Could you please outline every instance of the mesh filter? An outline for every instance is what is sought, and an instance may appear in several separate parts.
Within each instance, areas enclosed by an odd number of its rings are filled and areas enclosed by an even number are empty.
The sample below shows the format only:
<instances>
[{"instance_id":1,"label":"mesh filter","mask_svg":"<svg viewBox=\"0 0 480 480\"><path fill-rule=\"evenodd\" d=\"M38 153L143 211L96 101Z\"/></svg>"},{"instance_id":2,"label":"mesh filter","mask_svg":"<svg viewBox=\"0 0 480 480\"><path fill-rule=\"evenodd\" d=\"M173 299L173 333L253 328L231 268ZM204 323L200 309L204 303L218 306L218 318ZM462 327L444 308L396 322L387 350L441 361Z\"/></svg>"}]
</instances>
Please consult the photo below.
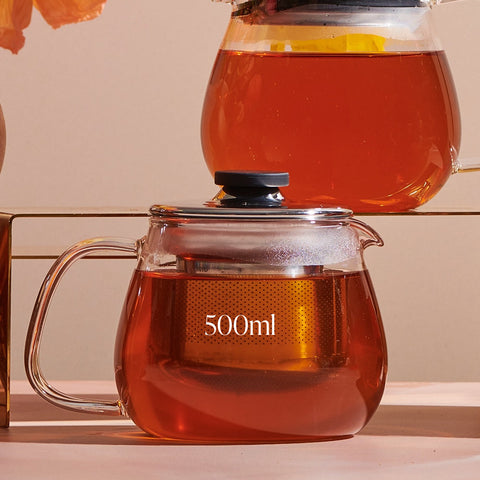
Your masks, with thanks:
<instances>
[{"instance_id":1,"label":"mesh filter","mask_svg":"<svg viewBox=\"0 0 480 480\"><path fill-rule=\"evenodd\" d=\"M177 284L176 301L176 327L183 346L182 358L189 360L220 363L274 363L278 365L301 359L325 358L342 354L346 343L346 328L345 309L342 303L345 278L327 275L316 279L249 279L245 280L231 279L191 279Z\"/></svg>"}]
</instances>

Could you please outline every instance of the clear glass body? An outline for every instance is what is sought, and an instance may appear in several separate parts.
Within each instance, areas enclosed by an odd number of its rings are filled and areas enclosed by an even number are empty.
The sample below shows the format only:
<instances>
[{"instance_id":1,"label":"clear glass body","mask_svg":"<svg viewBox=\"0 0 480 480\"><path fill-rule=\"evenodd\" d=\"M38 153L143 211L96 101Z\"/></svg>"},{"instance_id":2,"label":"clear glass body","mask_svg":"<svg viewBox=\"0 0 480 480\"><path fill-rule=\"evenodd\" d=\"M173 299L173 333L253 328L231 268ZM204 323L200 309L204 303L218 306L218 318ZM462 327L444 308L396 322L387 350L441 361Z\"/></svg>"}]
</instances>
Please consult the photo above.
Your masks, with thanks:
<instances>
[{"instance_id":1,"label":"clear glass body","mask_svg":"<svg viewBox=\"0 0 480 480\"><path fill-rule=\"evenodd\" d=\"M138 241L110 238L99 238L81 241L64 252L50 268L40 290L28 329L25 348L25 366L28 379L38 394L55 405L75 411L130 416L138 426L150 434L175 442L224 443L307 441L346 437L358 432L375 412L383 393L387 365L384 333L371 281L363 262L363 249L370 245L383 245L380 237L367 225L337 210L242 209L206 208L185 211L160 206L152 208L151 226L146 237ZM40 345L49 304L61 278L75 261L90 254L113 251L125 254L136 253L139 257L120 320L115 351L115 375L120 398L116 401L84 399L67 394L51 386L40 369Z\"/></svg>"},{"instance_id":2,"label":"clear glass body","mask_svg":"<svg viewBox=\"0 0 480 480\"><path fill-rule=\"evenodd\" d=\"M379 237L360 222L349 219L311 220L267 220L169 219L153 218L149 233L144 242L138 267L133 276L120 321L115 352L115 372L121 403L135 423L150 434L175 441L216 443L304 441L338 438L353 435L366 424L379 404L383 392L387 365L385 339L377 303L370 278L363 261L363 248L371 244L381 244Z\"/></svg>"},{"instance_id":3,"label":"clear glass body","mask_svg":"<svg viewBox=\"0 0 480 480\"><path fill-rule=\"evenodd\" d=\"M445 54L432 29L429 7L361 7L308 5L269 11L269 2L262 2L243 15L241 9L234 12L216 60L205 96L201 129L204 156L209 170L280 170L290 172L290 185L282 190L290 206L341 206L357 212L405 211L421 205L434 196L458 167L457 158L460 142L460 117L454 85Z\"/></svg>"}]
</instances>

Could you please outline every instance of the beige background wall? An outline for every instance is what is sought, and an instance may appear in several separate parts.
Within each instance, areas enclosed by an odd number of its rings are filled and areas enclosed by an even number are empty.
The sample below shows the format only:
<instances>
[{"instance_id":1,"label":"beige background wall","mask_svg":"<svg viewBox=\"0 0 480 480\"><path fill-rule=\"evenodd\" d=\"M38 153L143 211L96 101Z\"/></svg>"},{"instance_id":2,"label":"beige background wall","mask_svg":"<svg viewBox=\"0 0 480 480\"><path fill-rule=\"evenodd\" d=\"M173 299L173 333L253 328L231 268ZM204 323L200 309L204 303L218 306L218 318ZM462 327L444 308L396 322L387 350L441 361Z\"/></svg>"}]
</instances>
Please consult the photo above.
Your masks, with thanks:
<instances>
[{"instance_id":1,"label":"beige background wall","mask_svg":"<svg viewBox=\"0 0 480 480\"><path fill-rule=\"evenodd\" d=\"M203 95L213 61L229 17L230 7L205 0L161 1L109 0L102 16L93 21L52 31L36 13L26 33L27 43L17 56L0 50L0 99L6 119L8 131L6 161L0 176L0 204L3 211L13 207L147 207L151 204L175 198L209 198L216 189L203 163L199 137L199 124ZM384 320L390 355L390 380L480 380L480 251L480 216L474 217L370 217L364 218L384 236L385 248L367 250L366 257L375 285ZM83 261L66 278L53 305L46 334L43 368L54 379L85 378L102 379L111 378L113 343L118 316L134 261ZM449 58L457 86L463 118L462 157L480 157L480 61L478 56L480 0L466 0L435 8L439 34ZM60 251L81 238L102 235L142 236L147 227L144 219L127 220L15 221L14 242L17 249L42 244ZM13 313L12 378L23 378L23 339L35 296L50 261L15 260L13 266ZM480 173L455 175L430 205L456 207L468 205L480 209Z\"/></svg>"}]
</instances>

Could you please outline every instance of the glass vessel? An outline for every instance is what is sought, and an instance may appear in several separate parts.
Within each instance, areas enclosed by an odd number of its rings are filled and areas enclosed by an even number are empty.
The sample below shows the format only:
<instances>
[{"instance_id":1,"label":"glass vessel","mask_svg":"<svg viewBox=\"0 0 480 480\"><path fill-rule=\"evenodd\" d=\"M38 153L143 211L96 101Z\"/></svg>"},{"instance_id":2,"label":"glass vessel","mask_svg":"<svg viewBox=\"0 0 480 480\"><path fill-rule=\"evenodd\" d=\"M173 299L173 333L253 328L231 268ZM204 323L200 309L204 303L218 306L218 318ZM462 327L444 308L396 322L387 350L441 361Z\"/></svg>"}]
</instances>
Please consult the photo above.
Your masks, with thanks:
<instances>
[{"instance_id":1,"label":"glass vessel","mask_svg":"<svg viewBox=\"0 0 480 480\"><path fill-rule=\"evenodd\" d=\"M68 409L128 415L142 429L152 435L173 441L204 443L251 443L324 440L351 436L360 430L374 414L383 393L387 368L386 345L377 301L363 256L365 247L384 244L376 232L342 208L286 209L277 188L286 183L283 174L218 173L216 181L224 186L221 195L203 205L182 207L159 205L152 206L149 232L139 241L97 239L81 242L63 254L49 272L38 297L27 336L25 359L27 375L37 393L52 403ZM46 310L60 278L73 261L93 252L113 249L138 253L139 260L127 294L118 329L115 351L115 374L119 395L118 402L93 402L71 397L51 387L43 376L39 364L39 351Z\"/></svg>"},{"instance_id":2,"label":"glass vessel","mask_svg":"<svg viewBox=\"0 0 480 480\"><path fill-rule=\"evenodd\" d=\"M419 0L258 0L232 2L233 12L206 90L201 125L201 136L205 160L211 172L221 169L285 170L291 174L291 185L284 189L287 204L294 207L317 206L340 206L358 212L394 212L414 209L434 196L453 173L463 169L477 169L479 165L461 166L457 159L460 143L460 116L454 85L446 56L432 28L430 3Z\"/></svg>"}]
</instances>

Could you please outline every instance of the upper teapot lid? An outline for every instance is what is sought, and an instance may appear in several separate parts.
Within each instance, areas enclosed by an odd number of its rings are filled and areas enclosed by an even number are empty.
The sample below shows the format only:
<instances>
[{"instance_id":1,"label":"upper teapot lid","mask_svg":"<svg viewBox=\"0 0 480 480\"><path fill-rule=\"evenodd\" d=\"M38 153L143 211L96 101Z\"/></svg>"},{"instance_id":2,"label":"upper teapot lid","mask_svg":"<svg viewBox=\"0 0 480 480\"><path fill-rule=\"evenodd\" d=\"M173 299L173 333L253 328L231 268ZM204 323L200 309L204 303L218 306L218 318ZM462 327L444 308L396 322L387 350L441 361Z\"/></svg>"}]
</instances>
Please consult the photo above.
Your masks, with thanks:
<instances>
[{"instance_id":1,"label":"upper teapot lid","mask_svg":"<svg viewBox=\"0 0 480 480\"><path fill-rule=\"evenodd\" d=\"M199 206L178 206L154 205L150 208L150 212L153 216L170 217L197 218L248 219L303 219L318 220L328 218L335 218L340 219L352 216L353 211L339 207L327 208L288 208L283 204L284 198L278 188L289 185L289 174L285 172L255 171L216 171L215 176L215 183L223 187L219 193L212 199Z\"/></svg>"},{"instance_id":2,"label":"upper teapot lid","mask_svg":"<svg viewBox=\"0 0 480 480\"><path fill-rule=\"evenodd\" d=\"M305 6L310 6L314 8L327 5L331 6L374 7L424 7L437 3L441 0L256 0L217 0L226 3L231 3L235 5L238 10L238 14L244 14L248 11L263 4L267 4L266 6L268 13L272 13L293 8Z\"/></svg>"}]
</instances>

